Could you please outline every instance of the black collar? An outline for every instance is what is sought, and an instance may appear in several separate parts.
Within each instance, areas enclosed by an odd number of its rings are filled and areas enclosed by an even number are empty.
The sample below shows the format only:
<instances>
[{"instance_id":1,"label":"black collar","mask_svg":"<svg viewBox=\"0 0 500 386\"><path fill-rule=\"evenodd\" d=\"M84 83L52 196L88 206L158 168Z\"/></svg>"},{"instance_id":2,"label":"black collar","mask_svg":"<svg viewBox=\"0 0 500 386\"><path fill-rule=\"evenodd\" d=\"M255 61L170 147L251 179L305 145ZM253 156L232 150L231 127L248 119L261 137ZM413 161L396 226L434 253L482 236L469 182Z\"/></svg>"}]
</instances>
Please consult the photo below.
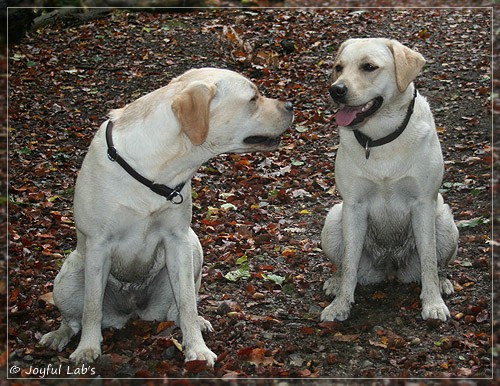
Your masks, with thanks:
<instances>
[{"instance_id":1,"label":"black collar","mask_svg":"<svg viewBox=\"0 0 500 386\"><path fill-rule=\"evenodd\" d=\"M357 130L353 130L355 136L359 144L365 149L365 154L367 160L370 154L370 148L380 146L388 143L394 140L404 131L408 124L414 109L415 100L417 96L417 90L414 86L414 95L412 100L408 107L406 115L402 123L395 131L384 137L376 140L372 140L371 138Z\"/></svg>"},{"instance_id":2,"label":"black collar","mask_svg":"<svg viewBox=\"0 0 500 386\"><path fill-rule=\"evenodd\" d=\"M181 193L181 191L186 183L184 182L172 189L162 184L157 184L146 178L133 169L118 153L117 148L113 145L112 136L113 123L110 119L106 128L107 156L112 161L116 161L126 172L138 181L149 188L154 192L164 197L169 201L175 204L181 204L184 199Z\"/></svg>"}]
</instances>

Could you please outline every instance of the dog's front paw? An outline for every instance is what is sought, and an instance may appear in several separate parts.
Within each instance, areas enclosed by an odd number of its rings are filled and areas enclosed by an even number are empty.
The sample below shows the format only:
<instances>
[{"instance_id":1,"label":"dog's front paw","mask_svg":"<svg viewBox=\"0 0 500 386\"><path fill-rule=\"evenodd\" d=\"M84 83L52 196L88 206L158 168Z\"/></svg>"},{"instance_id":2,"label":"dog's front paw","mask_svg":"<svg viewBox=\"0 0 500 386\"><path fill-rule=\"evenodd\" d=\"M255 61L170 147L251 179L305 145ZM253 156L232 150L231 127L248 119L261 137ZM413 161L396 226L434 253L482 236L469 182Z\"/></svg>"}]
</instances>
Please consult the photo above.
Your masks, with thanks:
<instances>
[{"instance_id":1,"label":"dog's front paw","mask_svg":"<svg viewBox=\"0 0 500 386\"><path fill-rule=\"evenodd\" d=\"M332 297L339 293L340 281L340 277L337 275L335 275L326 280L323 286L323 290L324 290L326 295Z\"/></svg>"},{"instance_id":2,"label":"dog's front paw","mask_svg":"<svg viewBox=\"0 0 500 386\"><path fill-rule=\"evenodd\" d=\"M194 360L205 360L209 366L213 366L218 356L214 353L204 344L199 344L192 347L186 347L185 354L185 360L186 362Z\"/></svg>"},{"instance_id":3,"label":"dog's front paw","mask_svg":"<svg viewBox=\"0 0 500 386\"><path fill-rule=\"evenodd\" d=\"M346 320L349 316L351 307L350 302L346 301L342 301L342 299L336 298L323 310L320 317L321 321L342 321Z\"/></svg>"},{"instance_id":4,"label":"dog's front paw","mask_svg":"<svg viewBox=\"0 0 500 386\"><path fill-rule=\"evenodd\" d=\"M95 359L101 355L101 351L100 347L79 347L70 355L70 359L78 365L85 363L92 363Z\"/></svg>"},{"instance_id":5,"label":"dog's front paw","mask_svg":"<svg viewBox=\"0 0 500 386\"><path fill-rule=\"evenodd\" d=\"M203 332L213 332L214 330L210 322L203 318L204 317L199 316L198 319L200 330Z\"/></svg>"},{"instance_id":6,"label":"dog's front paw","mask_svg":"<svg viewBox=\"0 0 500 386\"><path fill-rule=\"evenodd\" d=\"M445 322L449 316L450 318L450 313L447 307L444 302L441 300L437 302L428 303L424 303L421 315L424 320L431 319L439 319Z\"/></svg>"}]
</instances>

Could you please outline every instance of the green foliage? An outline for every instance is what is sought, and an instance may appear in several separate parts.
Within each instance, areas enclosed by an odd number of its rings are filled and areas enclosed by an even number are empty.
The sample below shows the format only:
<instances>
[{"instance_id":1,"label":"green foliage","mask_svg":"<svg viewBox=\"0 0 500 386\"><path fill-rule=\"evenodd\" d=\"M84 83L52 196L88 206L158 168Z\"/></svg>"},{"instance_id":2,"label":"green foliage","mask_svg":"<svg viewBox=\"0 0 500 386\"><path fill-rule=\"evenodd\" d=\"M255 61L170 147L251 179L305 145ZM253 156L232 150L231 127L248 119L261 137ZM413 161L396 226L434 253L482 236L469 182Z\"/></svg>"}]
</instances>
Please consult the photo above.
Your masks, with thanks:
<instances>
[{"instance_id":1,"label":"green foliage","mask_svg":"<svg viewBox=\"0 0 500 386\"><path fill-rule=\"evenodd\" d=\"M237 259L236 264L239 267L235 270L231 271L224 275L224 277L228 280L232 282L236 282L241 279L246 279L250 278L251 274L250 273L250 269L248 259L246 255L244 255Z\"/></svg>"}]
</instances>

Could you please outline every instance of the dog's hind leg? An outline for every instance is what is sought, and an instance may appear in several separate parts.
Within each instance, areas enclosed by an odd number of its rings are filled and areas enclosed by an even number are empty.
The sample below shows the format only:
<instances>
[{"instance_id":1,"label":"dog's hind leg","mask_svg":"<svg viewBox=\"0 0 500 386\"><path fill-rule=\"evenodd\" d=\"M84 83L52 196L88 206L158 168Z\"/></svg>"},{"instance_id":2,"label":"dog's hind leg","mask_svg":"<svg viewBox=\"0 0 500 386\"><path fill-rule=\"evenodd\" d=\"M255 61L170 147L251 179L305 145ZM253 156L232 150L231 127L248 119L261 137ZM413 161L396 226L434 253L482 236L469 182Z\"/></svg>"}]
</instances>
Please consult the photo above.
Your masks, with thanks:
<instances>
[{"instance_id":1,"label":"dog's hind leg","mask_svg":"<svg viewBox=\"0 0 500 386\"><path fill-rule=\"evenodd\" d=\"M336 264L337 271L328 279L325 282L323 288L327 296L332 296L337 294L340 287L340 269L342 258L343 249L342 230L342 202L333 206L328 213L321 234L321 246L325 254L330 260Z\"/></svg>"},{"instance_id":2,"label":"dog's hind leg","mask_svg":"<svg viewBox=\"0 0 500 386\"><path fill-rule=\"evenodd\" d=\"M62 315L62 323L58 330L46 334L40 339L40 344L62 351L72 337L80 331L83 306L84 276L84 264L83 257L75 250L68 256L63 265L54 282L53 298L55 303Z\"/></svg>"},{"instance_id":3,"label":"dog's hind leg","mask_svg":"<svg viewBox=\"0 0 500 386\"><path fill-rule=\"evenodd\" d=\"M63 319L60 327L56 330L43 335L39 343L43 345L51 348L55 350L62 351L67 344L70 340L76 333L74 329Z\"/></svg>"},{"instance_id":4,"label":"dog's hind leg","mask_svg":"<svg viewBox=\"0 0 500 386\"><path fill-rule=\"evenodd\" d=\"M321 235L321 246L324 252L331 260L337 264L340 264L344 246L343 248L342 227L342 210L343 202L335 205L329 211L324 224Z\"/></svg>"}]
</instances>

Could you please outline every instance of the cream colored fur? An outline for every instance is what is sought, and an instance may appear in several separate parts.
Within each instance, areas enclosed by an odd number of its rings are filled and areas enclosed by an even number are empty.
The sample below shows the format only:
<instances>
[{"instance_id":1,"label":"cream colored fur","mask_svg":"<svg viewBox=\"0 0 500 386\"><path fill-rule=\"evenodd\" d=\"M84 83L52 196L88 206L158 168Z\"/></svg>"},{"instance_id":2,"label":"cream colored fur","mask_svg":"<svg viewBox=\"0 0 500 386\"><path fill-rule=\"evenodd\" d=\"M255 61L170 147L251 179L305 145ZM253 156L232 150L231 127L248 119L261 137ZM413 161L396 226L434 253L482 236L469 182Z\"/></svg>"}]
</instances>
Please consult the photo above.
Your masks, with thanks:
<instances>
[{"instance_id":1,"label":"cream colored fur","mask_svg":"<svg viewBox=\"0 0 500 386\"><path fill-rule=\"evenodd\" d=\"M76 249L68 256L54 282L54 300L62 315L61 328L42 336L41 343L61 351L73 336L81 330L80 344L70 357L76 363L91 362L101 354L102 327L121 328L133 315L148 320L173 320L180 326L183 336L183 347L186 360L205 360L212 366L217 356L205 345L201 332L212 329L210 323L198 315L196 299L200 285L203 254L198 238L190 227L192 206L190 179L202 163L221 153L276 150L279 136L291 125L293 117L291 104L263 97L249 80L231 71L207 68L192 70L175 79L168 85L144 96L123 108L111 111L110 118L114 125L113 140L119 154L137 171L150 180L172 187L187 182L181 192L185 200L179 205L168 201L134 179L117 164L108 159L104 122L92 142L77 179L74 202L74 212L78 239Z\"/></svg>"},{"instance_id":2,"label":"cream colored fur","mask_svg":"<svg viewBox=\"0 0 500 386\"><path fill-rule=\"evenodd\" d=\"M424 97L417 95L414 110L408 125L401 135L390 143L372 148L368 160L365 150L358 142L353 133L354 128L375 140L390 134L402 123L414 92L413 80L420 71L425 61L421 55L396 41L384 39L351 39L342 44L334 64L332 87L341 85L346 93L342 103L349 106L363 106L381 95L385 100L375 113L354 126L340 127L340 143L335 164L335 182L344 202L334 206L328 213L321 236L322 249L337 265L338 271L325 284L326 293L336 297L321 313L321 320L344 320L349 316L357 283L364 284L375 283L394 276L405 282L414 281L421 282L422 317L446 320L450 313L440 293L451 294L454 287L446 277L446 266L456 256L458 233L449 207L438 192L443 178L443 158L431 111Z\"/></svg>"}]
</instances>

